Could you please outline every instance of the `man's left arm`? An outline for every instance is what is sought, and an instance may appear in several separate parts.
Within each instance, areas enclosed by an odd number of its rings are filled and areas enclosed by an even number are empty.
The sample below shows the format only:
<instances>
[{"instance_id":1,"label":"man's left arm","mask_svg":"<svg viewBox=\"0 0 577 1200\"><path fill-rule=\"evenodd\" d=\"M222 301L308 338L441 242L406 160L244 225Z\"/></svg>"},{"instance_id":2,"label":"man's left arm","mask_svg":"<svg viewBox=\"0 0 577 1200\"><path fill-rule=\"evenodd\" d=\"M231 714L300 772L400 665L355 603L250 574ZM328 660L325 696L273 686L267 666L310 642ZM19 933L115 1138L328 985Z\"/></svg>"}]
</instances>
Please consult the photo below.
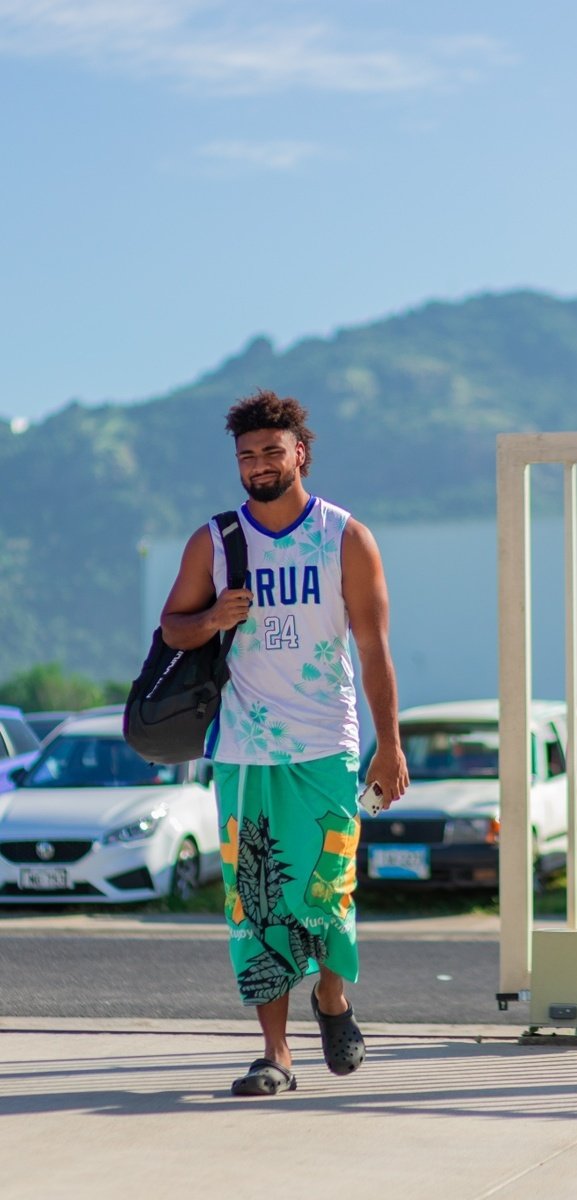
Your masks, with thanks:
<instances>
[{"instance_id":1,"label":"man's left arm","mask_svg":"<svg viewBox=\"0 0 577 1200\"><path fill-rule=\"evenodd\" d=\"M361 666L363 687L375 726L377 746L366 775L366 783L378 782L383 790L383 807L388 808L393 801L404 794L409 782L405 758L400 744L396 677L388 643L389 621L389 604L387 586L379 551L374 537L366 527L350 517L343 534L342 553L343 593L351 628L358 650Z\"/></svg>"}]
</instances>

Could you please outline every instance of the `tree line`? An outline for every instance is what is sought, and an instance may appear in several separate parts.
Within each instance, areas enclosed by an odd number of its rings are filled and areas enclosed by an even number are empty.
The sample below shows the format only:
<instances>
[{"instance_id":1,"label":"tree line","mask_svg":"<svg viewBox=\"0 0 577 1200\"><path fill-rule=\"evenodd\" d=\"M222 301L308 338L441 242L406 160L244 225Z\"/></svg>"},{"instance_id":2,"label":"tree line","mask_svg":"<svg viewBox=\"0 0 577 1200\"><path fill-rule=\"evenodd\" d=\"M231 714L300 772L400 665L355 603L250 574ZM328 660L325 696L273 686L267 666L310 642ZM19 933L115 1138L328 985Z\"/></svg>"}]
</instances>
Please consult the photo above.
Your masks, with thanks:
<instances>
[{"instance_id":1,"label":"tree line","mask_svg":"<svg viewBox=\"0 0 577 1200\"><path fill-rule=\"evenodd\" d=\"M0 703L19 707L23 712L56 711L79 711L84 709L125 702L130 685L126 682L111 681L97 682L80 673L66 673L58 662L35 665L29 669L15 674L0 684Z\"/></svg>"}]
</instances>

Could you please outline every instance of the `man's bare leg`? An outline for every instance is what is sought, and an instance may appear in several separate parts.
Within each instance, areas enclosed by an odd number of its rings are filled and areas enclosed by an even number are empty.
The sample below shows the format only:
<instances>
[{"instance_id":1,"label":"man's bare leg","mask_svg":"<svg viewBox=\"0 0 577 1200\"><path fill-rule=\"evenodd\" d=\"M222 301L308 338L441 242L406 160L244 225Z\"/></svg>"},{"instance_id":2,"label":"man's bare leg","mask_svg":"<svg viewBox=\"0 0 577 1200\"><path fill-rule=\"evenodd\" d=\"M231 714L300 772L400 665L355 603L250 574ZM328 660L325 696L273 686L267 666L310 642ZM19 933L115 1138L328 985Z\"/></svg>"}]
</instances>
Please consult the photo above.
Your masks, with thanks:
<instances>
[{"instance_id":1,"label":"man's bare leg","mask_svg":"<svg viewBox=\"0 0 577 1200\"><path fill-rule=\"evenodd\" d=\"M264 1056L288 1068L292 1066L292 1059L286 1036L289 1005L289 993L265 1005L257 1006L257 1014L265 1041ZM315 990L321 1012L327 1015L337 1015L347 1011L348 1002L344 992L343 978L325 967L320 967L320 978Z\"/></svg>"},{"instance_id":2,"label":"man's bare leg","mask_svg":"<svg viewBox=\"0 0 577 1200\"><path fill-rule=\"evenodd\" d=\"M345 996L343 978L325 967L320 966L320 978L316 986L315 991L320 1011L327 1015L338 1015L347 1011L348 1002Z\"/></svg>"},{"instance_id":3,"label":"man's bare leg","mask_svg":"<svg viewBox=\"0 0 577 1200\"><path fill-rule=\"evenodd\" d=\"M324 1059L330 1071L339 1076L346 1075L360 1067L365 1057L365 1046L362 1034L355 1019L352 1007L345 995L343 978L324 967L320 967L320 980L314 989L311 999L313 1012L320 1026Z\"/></svg>"},{"instance_id":4,"label":"man's bare leg","mask_svg":"<svg viewBox=\"0 0 577 1200\"><path fill-rule=\"evenodd\" d=\"M272 1061L277 1062L289 1070L292 1063L291 1053L286 1038L286 1031L289 1003L289 995L288 993L278 999L257 1007L257 1014L265 1040L264 1056Z\"/></svg>"}]
</instances>

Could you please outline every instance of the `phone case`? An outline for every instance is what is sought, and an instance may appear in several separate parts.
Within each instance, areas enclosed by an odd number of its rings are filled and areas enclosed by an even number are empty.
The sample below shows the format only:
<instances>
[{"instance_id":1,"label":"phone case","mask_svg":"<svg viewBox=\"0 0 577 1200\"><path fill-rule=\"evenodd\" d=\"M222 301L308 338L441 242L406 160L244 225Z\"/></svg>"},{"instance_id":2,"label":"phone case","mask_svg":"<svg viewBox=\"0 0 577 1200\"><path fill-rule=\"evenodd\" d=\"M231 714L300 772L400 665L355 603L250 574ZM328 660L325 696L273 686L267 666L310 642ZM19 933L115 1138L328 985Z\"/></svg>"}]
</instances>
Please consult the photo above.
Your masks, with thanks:
<instances>
[{"instance_id":1,"label":"phone case","mask_svg":"<svg viewBox=\"0 0 577 1200\"><path fill-rule=\"evenodd\" d=\"M383 805L382 801L383 793L382 789L378 783L374 782L363 792L359 798L359 802L366 811L372 816L376 816L382 811Z\"/></svg>"}]
</instances>

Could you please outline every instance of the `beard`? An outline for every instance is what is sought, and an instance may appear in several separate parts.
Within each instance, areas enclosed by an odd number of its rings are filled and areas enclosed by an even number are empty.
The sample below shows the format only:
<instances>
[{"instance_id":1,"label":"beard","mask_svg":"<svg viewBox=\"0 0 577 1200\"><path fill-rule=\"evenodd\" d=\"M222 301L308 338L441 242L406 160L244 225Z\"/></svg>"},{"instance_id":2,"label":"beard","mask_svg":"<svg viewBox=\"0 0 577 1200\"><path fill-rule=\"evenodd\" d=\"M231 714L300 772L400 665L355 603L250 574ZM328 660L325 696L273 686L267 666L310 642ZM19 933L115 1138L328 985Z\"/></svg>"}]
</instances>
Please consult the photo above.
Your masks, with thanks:
<instances>
[{"instance_id":1,"label":"beard","mask_svg":"<svg viewBox=\"0 0 577 1200\"><path fill-rule=\"evenodd\" d=\"M242 483L249 496L256 501L265 503L275 501L285 494L295 481L296 477L296 471L292 471L270 483L264 484Z\"/></svg>"}]
</instances>

